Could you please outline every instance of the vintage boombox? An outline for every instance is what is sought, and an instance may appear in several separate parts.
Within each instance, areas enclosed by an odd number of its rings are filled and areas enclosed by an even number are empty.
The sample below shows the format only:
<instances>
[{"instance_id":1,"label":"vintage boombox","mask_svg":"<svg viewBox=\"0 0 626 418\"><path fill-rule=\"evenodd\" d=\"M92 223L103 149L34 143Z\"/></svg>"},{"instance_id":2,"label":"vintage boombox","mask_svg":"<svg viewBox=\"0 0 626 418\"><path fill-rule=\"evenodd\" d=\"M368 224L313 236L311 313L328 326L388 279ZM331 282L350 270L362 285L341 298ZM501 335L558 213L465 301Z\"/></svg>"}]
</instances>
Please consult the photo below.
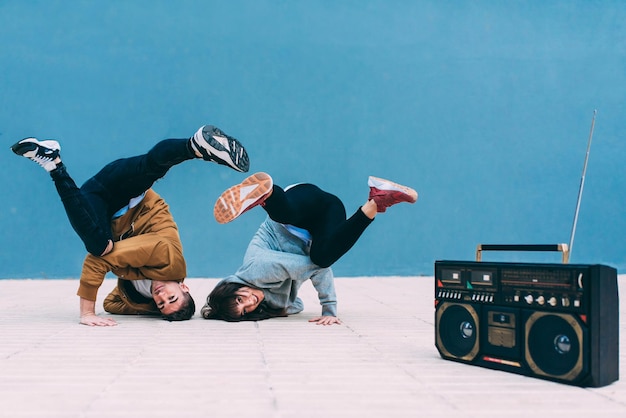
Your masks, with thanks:
<instances>
[{"instance_id":1,"label":"vintage boombox","mask_svg":"<svg viewBox=\"0 0 626 418\"><path fill-rule=\"evenodd\" d=\"M614 268L602 265L451 261L435 261L435 328L436 346L442 358L484 367L581 386L599 387L607 385L619 379L619 316L617 272ZM476 258L480 261L480 250Z\"/></svg>"}]
</instances>

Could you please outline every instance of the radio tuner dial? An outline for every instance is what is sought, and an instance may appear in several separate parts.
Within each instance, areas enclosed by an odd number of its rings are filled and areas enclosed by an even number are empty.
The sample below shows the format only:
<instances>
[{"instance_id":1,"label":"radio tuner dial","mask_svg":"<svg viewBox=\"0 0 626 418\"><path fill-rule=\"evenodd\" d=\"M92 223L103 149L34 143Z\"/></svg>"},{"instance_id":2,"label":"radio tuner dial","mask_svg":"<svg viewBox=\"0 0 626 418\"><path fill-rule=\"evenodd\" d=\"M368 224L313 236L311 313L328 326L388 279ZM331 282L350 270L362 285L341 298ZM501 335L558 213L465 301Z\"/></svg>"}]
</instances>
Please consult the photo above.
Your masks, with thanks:
<instances>
[{"instance_id":1,"label":"radio tuner dial","mask_svg":"<svg viewBox=\"0 0 626 418\"><path fill-rule=\"evenodd\" d=\"M553 307L557 305L557 301L556 297L553 296L548 299L548 304Z\"/></svg>"},{"instance_id":2,"label":"radio tuner dial","mask_svg":"<svg viewBox=\"0 0 626 418\"><path fill-rule=\"evenodd\" d=\"M530 294L528 294L528 295L524 297L525 301L529 304L532 304L534 300L533 296Z\"/></svg>"}]
</instances>

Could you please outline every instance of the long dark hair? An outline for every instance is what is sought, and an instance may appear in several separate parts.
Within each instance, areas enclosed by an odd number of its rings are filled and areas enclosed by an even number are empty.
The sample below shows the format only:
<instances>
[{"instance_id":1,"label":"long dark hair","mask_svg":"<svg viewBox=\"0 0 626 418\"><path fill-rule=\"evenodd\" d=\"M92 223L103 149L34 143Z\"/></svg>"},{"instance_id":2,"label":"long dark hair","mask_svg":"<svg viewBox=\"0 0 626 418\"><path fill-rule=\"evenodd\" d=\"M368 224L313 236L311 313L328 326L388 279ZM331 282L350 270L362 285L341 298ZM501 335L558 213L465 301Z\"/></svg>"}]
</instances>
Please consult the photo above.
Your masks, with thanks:
<instances>
[{"instance_id":1,"label":"long dark hair","mask_svg":"<svg viewBox=\"0 0 626 418\"><path fill-rule=\"evenodd\" d=\"M284 308L272 308L264 301L253 311L243 315L239 315L236 302L237 292L240 288L245 287L255 288L255 287L238 283L228 282L222 281L215 287L207 297L207 301L201 311L202 315L205 319L213 319L222 320L230 322L249 321L257 321L277 317L283 317L287 316Z\"/></svg>"}]
</instances>

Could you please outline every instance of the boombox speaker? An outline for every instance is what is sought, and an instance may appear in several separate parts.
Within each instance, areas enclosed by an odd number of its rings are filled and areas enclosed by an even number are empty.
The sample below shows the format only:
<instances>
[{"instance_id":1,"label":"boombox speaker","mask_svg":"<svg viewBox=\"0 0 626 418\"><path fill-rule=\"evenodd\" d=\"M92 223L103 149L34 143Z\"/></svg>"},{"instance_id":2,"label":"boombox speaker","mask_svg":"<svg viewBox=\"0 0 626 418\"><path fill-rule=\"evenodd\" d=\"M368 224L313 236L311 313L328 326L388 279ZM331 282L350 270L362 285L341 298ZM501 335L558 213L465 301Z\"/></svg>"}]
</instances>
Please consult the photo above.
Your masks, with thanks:
<instances>
[{"instance_id":1,"label":"boombox speaker","mask_svg":"<svg viewBox=\"0 0 626 418\"><path fill-rule=\"evenodd\" d=\"M617 270L604 265L585 265L449 261L435 261L435 332L436 346L442 358L474 365L581 386L599 387L607 385L619 379L619 342Z\"/></svg>"}]
</instances>

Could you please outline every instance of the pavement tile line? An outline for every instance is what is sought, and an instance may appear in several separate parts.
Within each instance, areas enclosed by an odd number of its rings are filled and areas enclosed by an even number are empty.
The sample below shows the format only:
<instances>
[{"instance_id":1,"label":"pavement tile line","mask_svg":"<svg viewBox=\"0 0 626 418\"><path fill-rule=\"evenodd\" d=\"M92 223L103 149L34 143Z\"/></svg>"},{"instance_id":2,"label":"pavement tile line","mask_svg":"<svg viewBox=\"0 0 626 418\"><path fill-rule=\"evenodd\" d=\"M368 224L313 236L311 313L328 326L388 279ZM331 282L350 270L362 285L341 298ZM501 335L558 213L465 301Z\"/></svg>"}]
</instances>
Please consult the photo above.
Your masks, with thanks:
<instances>
[{"instance_id":1,"label":"pavement tile line","mask_svg":"<svg viewBox=\"0 0 626 418\"><path fill-rule=\"evenodd\" d=\"M261 357L264 373L264 378L266 383L270 398L271 404L273 409L277 412L279 411L278 403L272 382L272 371L269 363L266 356L265 352L265 348L264 341L262 335L262 331L259 322L254 322L255 334L257 338L257 343L259 347L259 352Z\"/></svg>"}]
</instances>

